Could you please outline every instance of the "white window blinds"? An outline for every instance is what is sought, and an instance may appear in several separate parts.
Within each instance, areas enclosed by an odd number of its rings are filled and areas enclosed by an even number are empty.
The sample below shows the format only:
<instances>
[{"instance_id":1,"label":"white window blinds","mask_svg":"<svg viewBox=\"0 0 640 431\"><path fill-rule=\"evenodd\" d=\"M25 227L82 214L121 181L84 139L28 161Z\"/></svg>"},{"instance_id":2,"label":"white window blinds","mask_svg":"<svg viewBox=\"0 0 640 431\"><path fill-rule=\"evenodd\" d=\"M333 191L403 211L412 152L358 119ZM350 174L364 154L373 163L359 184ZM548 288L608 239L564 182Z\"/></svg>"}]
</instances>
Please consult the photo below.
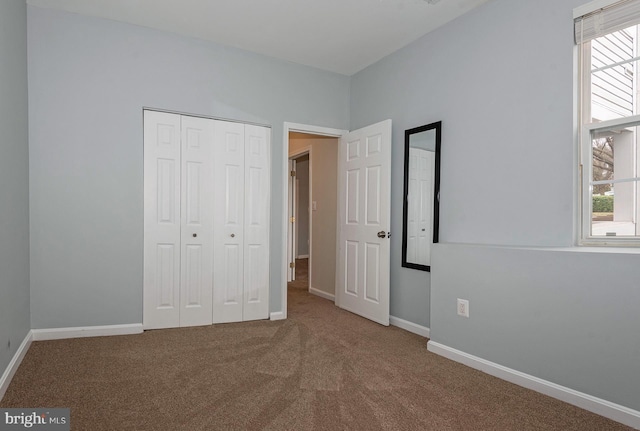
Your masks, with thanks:
<instances>
[{"instance_id":1,"label":"white window blinds","mask_svg":"<svg viewBox=\"0 0 640 431\"><path fill-rule=\"evenodd\" d=\"M577 44L583 43L612 32L620 30L639 23L640 21L640 0L623 0L606 7L600 8L592 12L576 18L574 22L575 36L575 40Z\"/></svg>"}]
</instances>

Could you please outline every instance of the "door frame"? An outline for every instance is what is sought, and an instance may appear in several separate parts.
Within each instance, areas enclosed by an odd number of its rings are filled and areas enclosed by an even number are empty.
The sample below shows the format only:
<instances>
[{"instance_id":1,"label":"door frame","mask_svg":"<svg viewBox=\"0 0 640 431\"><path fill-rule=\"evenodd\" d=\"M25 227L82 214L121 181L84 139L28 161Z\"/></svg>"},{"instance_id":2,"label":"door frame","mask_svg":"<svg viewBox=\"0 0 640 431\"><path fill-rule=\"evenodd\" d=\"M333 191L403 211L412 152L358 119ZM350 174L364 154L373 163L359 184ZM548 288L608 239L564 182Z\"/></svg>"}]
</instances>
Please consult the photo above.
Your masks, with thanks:
<instances>
[{"instance_id":1,"label":"door frame","mask_svg":"<svg viewBox=\"0 0 640 431\"><path fill-rule=\"evenodd\" d=\"M298 222L299 208L299 200L297 195L299 194L299 187L296 183L295 190L296 195L293 199L293 214L288 214L288 217L292 216L296 218L295 225L295 229L292 229L292 235L288 237L288 243L292 250L292 258L294 263L297 258L297 253L299 237L298 232L299 226ZM312 170L311 166L312 148L311 146L305 146L289 156L289 161L295 162L296 159L306 154L309 156L309 166L308 171L309 177L309 181L307 193L309 198L309 203L311 206L312 192ZM311 211L309 211L308 220L308 234L309 240L308 249L309 262L311 262L311 257L312 237L311 235L312 219ZM309 265L308 272L308 278L309 286L311 286L311 268ZM295 280L295 266L293 269L294 278ZM297 175L293 182L297 181Z\"/></svg>"},{"instance_id":2,"label":"door frame","mask_svg":"<svg viewBox=\"0 0 640 431\"><path fill-rule=\"evenodd\" d=\"M340 138L349 131L347 130L330 128L319 126L288 122L284 122L283 133L283 141L282 164L283 168L282 177L282 197L288 196L289 174L289 136L290 132L296 132ZM281 292L281 313L271 313L271 320L287 319L287 272L289 263L287 258L288 236L288 199L283 198L282 215L282 256L281 275L282 279Z\"/></svg>"},{"instance_id":3,"label":"door frame","mask_svg":"<svg viewBox=\"0 0 640 431\"><path fill-rule=\"evenodd\" d=\"M287 217L289 221L287 225L287 264L289 265L287 269L287 282L295 281L295 267L291 268L290 264L295 261L294 249L295 247L297 232L292 225L291 218L296 216L295 210L297 195L296 197L297 189L296 180L292 175L288 177L288 183L287 197L288 201L287 206L288 210ZM297 164L295 159L289 158L288 161L288 170L292 173L297 170L296 167Z\"/></svg>"}]
</instances>

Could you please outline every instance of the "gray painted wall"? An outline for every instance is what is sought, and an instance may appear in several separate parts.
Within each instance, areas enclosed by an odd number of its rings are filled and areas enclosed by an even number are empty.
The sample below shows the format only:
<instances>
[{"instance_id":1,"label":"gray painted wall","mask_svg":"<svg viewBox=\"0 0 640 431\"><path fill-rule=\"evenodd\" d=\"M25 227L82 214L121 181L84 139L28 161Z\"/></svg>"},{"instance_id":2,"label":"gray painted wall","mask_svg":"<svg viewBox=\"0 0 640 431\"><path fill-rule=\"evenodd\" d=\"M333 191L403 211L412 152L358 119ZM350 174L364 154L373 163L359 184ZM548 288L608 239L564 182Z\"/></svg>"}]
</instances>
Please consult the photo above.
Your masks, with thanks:
<instances>
[{"instance_id":1,"label":"gray painted wall","mask_svg":"<svg viewBox=\"0 0 640 431\"><path fill-rule=\"evenodd\" d=\"M198 40L121 23L29 6L29 77L31 216L31 258L32 328L47 328L136 323L142 322L143 184L142 106L152 107L272 125L272 166L271 311L280 311L282 224L283 139L282 130L284 121L347 129L349 121L349 77L322 71Z\"/></svg>"},{"instance_id":2,"label":"gray painted wall","mask_svg":"<svg viewBox=\"0 0 640 431\"><path fill-rule=\"evenodd\" d=\"M2 0L0 6L0 130L2 131L0 141L0 374L1 376L30 329L29 250L28 123L27 98L27 21L26 4L24 0Z\"/></svg>"},{"instance_id":3,"label":"gray painted wall","mask_svg":"<svg viewBox=\"0 0 640 431\"><path fill-rule=\"evenodd\" d=\"M433 251L431 335L432 340L496 363L636 410L640 410L640 335L640 314L637 309L640 302L640 255L565 249L525 249L479 245L436 244ZM456 298L469 299L469 319L460 317L456 313Z\"/></svg>"},{"instance_id":4,"label":"gray painted wall","mask_svg":"<svg viewBox=\"0 0 640 431\"><path fill-rule=\"evenodd\" d=\"M494 0L378 62L352 77L351 129L387 118L394 121L392 163L392 231L402 231L402 136L404 129L443 120L440 226L441 244L434 246L432 275L400 268L400 235L392 239L391 305L394 316L430 326L432 340L526 373L639 410L640 348L638 308L640 255L607 250L592 252L574 247L577 147L574 137L574 55L572 10L585 0ZM470 319L456 316L456 298L470 299ZM431 294L430 317L422 311ZM495 245L525 246L519 250L499 248Z\"/></svg>"}]
</instances>

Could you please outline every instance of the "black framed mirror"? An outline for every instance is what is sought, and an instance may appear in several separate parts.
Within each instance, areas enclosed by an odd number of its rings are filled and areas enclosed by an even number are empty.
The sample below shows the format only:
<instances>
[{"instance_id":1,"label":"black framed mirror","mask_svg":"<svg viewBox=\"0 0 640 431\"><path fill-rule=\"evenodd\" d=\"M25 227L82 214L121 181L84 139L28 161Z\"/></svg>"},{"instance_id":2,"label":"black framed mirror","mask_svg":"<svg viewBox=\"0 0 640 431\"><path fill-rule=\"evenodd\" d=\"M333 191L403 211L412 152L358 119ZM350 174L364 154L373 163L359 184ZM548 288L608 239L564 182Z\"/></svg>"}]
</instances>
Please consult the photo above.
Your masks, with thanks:
<instances>
[{"instance_id":1,"label":"black framed mirror","mask_svg":"<svg viewBox=\"0 0 640 431\"><path fill-rule=\"evenodd\" d=\"M402 266L425 271L430 271L431 265L431 245L438 242L439 228L440 153L441 147L441 121L406 130L405 135L404 184L402 255Z\"/></svg>"}]
</instances>

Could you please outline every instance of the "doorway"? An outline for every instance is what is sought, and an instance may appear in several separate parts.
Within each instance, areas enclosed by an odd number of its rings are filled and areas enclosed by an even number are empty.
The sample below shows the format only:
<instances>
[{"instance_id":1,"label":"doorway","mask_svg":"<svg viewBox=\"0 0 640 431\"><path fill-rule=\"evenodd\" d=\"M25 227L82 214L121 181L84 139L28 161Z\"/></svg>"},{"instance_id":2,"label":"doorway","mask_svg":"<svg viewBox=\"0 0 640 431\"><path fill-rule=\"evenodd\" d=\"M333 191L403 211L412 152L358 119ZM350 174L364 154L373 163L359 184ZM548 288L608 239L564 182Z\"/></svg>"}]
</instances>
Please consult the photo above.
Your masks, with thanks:
<instances>
[{"instance_id":1,"label":"doorway","mask_svg":"<svg viewBox=\"0 0 640 431\"><path fill-rule=\"evenodd\" d=\"M339 139L346 131L289 123L285 123L284 138L287 173L285 180L285 190L288 198L285 204L286 223L285 254L284 283L282 294L283 309L286 317L287 301L287 282L296 279L296 287L301 288L300 283L305 283L304 274L296 274L296 268L307 273L306 291L335 302L337 219L337 168ZM308 167L308 181L306 180L305 163ZM305 231L306 221L304 216L308 216L308 227Z\"/></svg>"},{"instance_id":2,"label":"doorway","mask_svg":"<svg viewBox=\"0 0 640 431\"><path fill-rule=\"evenodd\" d=\"M283 186L284 195L289 194L290 177L289 167L289 153L292 149L294 133L310 135L312 140L332 139L338 144L331 158L337 173L333 189L337 191L336 210L321 217L312 210L310 242L311 278L310 293L318 293L317 280L313 273L329 274L331 287L325 290L339 307L384 325L389 326L390 256L390 240L391 140L392 121L388 119L349 132L340 130L285 123L283 160L285 168ZM287 281L291 263L287 258L292 249L290 232L294 231L290 217L283 217L283 284L281 292L282 315L275 318L287 318ZM314 253L314 237L333 240L335 254L331 260L331 271L317 270L317 257L327 256L322 253ZM336 236L315 229L314 219L334 223ZM316 184L313 173L316 158L312 147L310 183ZM283 214L289 214L288 198L283 205ZM327 170L323 168L324 181L332 179L334 175L327 175ZM318 149L326 149L327 145L318 145Z\"/></svg>"},{"instance_id":3,"label":"doorway","mask_svg":"<svg viewBox=\"0 0 640 431\"><path fill-rule=\"evenodd\" d=\"M310 156L311 146L303 149L301 155L296 150L294 155L290 152L290 163L291 177L289 189L291 230L290 235L290 245L291 249L290 258L291 265L289 281L301 281L301 273L308 284L308 273L310 253L310 226L312 185L310 181ZM295 142L295 138L293 132L290 137L290 141Z\"/></svg>"},{"instance_id":4,"label":"doorway","mask_svg":"<svg viewBox=\"0 0 640 431\"><path fill-rule=\"evenodd\" d=\"M291 223L290 233L291 261L291 279L296 280L297 266L304 265L308 268L308 292L335 301L337 209L337 170L338 138L299 132L289 132L289 153L291 170L290 192L291 202L289 215Z\"/></svg>"},{"instance_id":5,"label":"doorway","mask_svg":"<svg viewBox=\"0 0 640 431\"><path fill-rule=\"evenodd\" d=\"M296 228L294 238L294 254L296 260L305 259L309 259L310 231L310 211L312 210L310 197L311 185L309 181L310 165L310 156L308 152L294 159L295 165L295 195L294 200L295 204L293 208Z\"/></svg>"}]
</instances>

